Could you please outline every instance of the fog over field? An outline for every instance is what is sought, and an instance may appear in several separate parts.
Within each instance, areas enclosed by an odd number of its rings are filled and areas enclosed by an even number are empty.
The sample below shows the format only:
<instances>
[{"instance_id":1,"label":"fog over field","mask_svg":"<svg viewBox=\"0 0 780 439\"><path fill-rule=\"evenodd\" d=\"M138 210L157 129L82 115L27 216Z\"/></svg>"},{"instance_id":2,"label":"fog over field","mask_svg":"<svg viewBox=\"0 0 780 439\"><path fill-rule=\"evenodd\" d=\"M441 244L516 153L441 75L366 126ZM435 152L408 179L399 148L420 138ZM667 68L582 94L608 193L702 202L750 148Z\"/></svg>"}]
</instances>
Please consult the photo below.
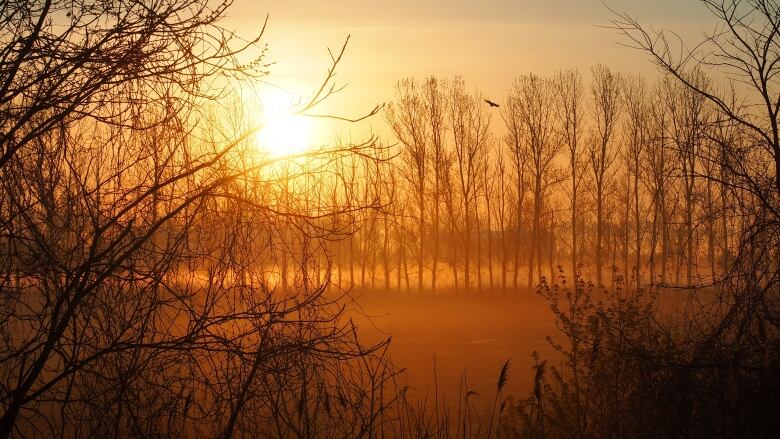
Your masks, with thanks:
<instances>
[{"instance_id":1,"label":"fog over field","mask_svg":"<svg viewBox=\"0 0 780 439\"><path fill-rule=\"evenodd\" d=\"M780 202L780 5L772 0L609 1L330 1L269 2L190 0L12 0L0 4L0 437L439 438L551 438L780 437Z\"/></svg>"}]
</instances>

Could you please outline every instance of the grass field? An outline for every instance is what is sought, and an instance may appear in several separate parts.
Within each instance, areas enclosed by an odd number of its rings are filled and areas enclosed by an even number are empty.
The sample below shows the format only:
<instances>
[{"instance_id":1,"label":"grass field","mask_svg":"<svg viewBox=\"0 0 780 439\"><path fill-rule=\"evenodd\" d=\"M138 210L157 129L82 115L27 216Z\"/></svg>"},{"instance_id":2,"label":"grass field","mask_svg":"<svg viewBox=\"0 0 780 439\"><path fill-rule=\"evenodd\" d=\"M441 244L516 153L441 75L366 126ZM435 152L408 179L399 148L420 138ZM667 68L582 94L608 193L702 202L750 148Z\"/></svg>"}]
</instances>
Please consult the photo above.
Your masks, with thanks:
<instances>
[{"instance_id":1,"label":"grass field","mask_svg":"<svg viewBox=\"0 0 780 439\"><path fill-rule=\"evenodd\" d=\"M440 397L449 403L456 402L464 377L469 390L477 391L480 401L492 402L500 369L504 361L511 358L511 371L505 394L526 397L532 388L532 352L537 351L547 358L554 354L544 337L557 334L547 303L535 293L525 291L518 294L491 293L460 295L440 295L404 293L387 294L374 292L356 294L356 301L366 316L355 316L362 339L368 342L379 340L383 337L392 336L390 352L395 365L406 369L413 396L431 401L437 383ZM437 366L434 381L434 355Z\"/></svg>"}]
</instances>

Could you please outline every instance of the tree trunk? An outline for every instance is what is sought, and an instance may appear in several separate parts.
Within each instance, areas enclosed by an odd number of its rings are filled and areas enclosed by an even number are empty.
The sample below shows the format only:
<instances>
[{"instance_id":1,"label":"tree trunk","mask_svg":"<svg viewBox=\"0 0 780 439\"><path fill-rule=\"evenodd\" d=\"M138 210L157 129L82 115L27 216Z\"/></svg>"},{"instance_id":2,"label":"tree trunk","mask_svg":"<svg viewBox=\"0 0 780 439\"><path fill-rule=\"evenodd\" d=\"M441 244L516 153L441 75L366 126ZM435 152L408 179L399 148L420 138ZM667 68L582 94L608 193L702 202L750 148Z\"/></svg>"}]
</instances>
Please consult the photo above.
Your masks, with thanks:
<instances>
[{"instance_id":1,"label":"tree trunk","mask_svg":"<svg viewBox=\"0 0 780 439\"><path fill-rule=\"evenodd\" d=\"M595 254L596 264L596 278L598 287L603 287L602 276L602 269L603 265L602 252L603 226L603 206L602 187L597 187L597 196L596 205L597 203L596 218L597 222Z\"/></svg>"},{"instance_id":2,"label":"tree trunk","mask_svg":"<svg viewBox=\"0 0 780 439\"><path fill-rule=\"evenodd\" d=\"M637 291L641 288L642 281L641 256L641 226L639 191L639 163L635 162L634 187L634 204L635 248L636 252L635 257L635 274L636 278L635 280Z\"/></svg>"},{"instance_id":3,"label":"tree trunk","mask_svg":"<svg viewBox=\"0 0 780 439\"><path fill-rule=\"evenodd\" d=\"M555 227L556 227L554 215L550 211L549 246L549 255L550 283L552 284L556 283L555 251Z\"/></svg>"},{"instance_id":4,"label":"tree trunk","mask_svg":"<svg viewBox=\"0 0 780 439\"><path fill-rule=\"evenodd\" d=\"M486 232L487 254L488 269L489 281L489 287L492 293L494 287L493 260L493 255L491 221L490 203L489 198L490 194L486 194Z\"/></svg>"},{"instance_id":5,"label":"tree trunk","mask_svg":"<svg viewBox=\"0 0 780 439\"><path fill-rule=\"evenodd\" d=\"M479 206L477 205L475 212L475 223L476 245L476 259L477 257L476 265L477 285L477 289L481 292L483 288L482 277L482 252L481 245L482 247L481 227L479 213Z\"/></svg>"},{"instance_id":6,"label":"tree trunk","mask_svg":"<svg viewBox=\"0 0 780 439\"><path fill-rule=\"evenodd\" d=\"M465 202L464 207L464 220L465 224L463 237L464 253L464 288L468 291L471 285L470 280L470 259L471 255L470 248L471 228L470 209L470 203Z\"/></svg>"},{"instance_id":7,"label":"tree trunk","mask_svg":"<svg viewBox=\"0 0 780 439\"><path fill-rule=\"evenodd\" d=\"M439 170L437 165L435 174L436 184L434 185L433 210L433 229L432 233L433 245L431 268L431 286L432 292L436 293L437 284L438 264L440 240L440 201Z\"/></svg>"},{"instance_id":8,"label":"tree trunk","mask_svg":"<svg viewBox=\"0 0 780 439\"><path fill-rule=\"evenodd\" d=\"M578 264L577 233L577 192L576 183L574 183L572 189L572 197L571 220L572 233L571 258L571 270L570 277L576 281L578 274ZM576 179L576 176L571 177Z\"/></svg>"},{"instance_id":9,"label":"tree trunk","mask_svg":"<svg viewBox=\"0 0 780 439\"><path fill-rule=\"evenodd\" d=\"M425 235L425 216L424 212L425 206L424 192L421 188L419 195L419 207L420 213L419 226L419 230L418 230L420 242L418 257L418 290L423 291L424 265Z\"/></svg>"},{"instance_id":10,"label":"tree trunk","mask_svg":"<svg viewBox=\"0 0 780 439\"><path fill-rule=\"evenodd\" d=\"M542 263L541 258L541 243L539 238L542 202L541 198L542 188L541 175L537 171L534 194L534 214L532 230L531 249L529 256L528 287L529 289L534 287L534 280L533 271L535 262L538 266L539 276L541 279L541 267Z\"/></svg>"},{"instance_id":11,"label":"tree trunk","mask_svg":"<svg viewBox=\"0 0 780 439\"><path fill-rule=\"evenodd\" d=\"M383 259L384 279L384 283L385 289L390 290L390 266L389 243L389 214L385 213L383 220Z\"/></svg>"}]
</instances>

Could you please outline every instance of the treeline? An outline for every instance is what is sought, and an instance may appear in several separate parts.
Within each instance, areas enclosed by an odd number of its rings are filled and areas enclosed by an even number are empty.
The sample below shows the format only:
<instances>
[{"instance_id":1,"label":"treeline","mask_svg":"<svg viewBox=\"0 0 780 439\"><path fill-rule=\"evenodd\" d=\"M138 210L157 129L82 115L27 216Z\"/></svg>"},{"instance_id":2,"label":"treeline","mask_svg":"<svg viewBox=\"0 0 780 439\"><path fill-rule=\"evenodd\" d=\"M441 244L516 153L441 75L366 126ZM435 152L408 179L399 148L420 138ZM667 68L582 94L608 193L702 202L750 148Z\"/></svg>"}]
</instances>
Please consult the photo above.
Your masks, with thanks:
<instances>
[{"instance_id":1,"label":"treeline","mask_svg":"<svg viewBox=\"0 0 780 439\"><path fill-rule=\"evenodd\" d=\"M364 170L346 169L341 197L376 200L383 209L363 213L356 233L334 246L337 283L373 288L423 289L512 289L536 286L542 278L557 279L559 265L570 275L578 270L601 286L658 284L688 286L709 285L727 271L745 226L755 219L757 203L734 184L734 150L745 152L739 159L760 167L766 151L750 147L755 140L736 123L722 120L714 104L669 74L650 81L638 75L622 75L601 64L591 68L587 78L573 69L549 75L524 74L516 78L496 110L488 105L480 91L471 91L461 78L403 79L396 84L395 98L384 113L392 139L384 166ZM712 80L696 69L686 78L702 91L716 90Z\"/></svg>"}]
</instances>

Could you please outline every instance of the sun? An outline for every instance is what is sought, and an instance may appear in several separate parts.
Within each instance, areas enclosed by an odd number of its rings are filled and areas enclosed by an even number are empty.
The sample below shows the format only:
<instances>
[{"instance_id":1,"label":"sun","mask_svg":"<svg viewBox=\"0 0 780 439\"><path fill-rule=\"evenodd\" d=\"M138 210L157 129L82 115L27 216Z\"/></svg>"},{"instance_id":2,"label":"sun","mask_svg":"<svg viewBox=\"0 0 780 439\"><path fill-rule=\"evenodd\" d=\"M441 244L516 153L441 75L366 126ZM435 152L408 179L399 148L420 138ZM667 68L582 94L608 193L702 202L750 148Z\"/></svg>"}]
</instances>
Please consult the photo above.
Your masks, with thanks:
<instances>
[{"instance_id":1,"label":"sun","mask_svg":"<svg viewBox=\"0 0 780 439\"><path fill-rule=\"evenodd\" d=\"M303 153L312 147L312 123L309 118L294 113L295 106L288 94L281 91L263 93L261 104L261 119L262 127L256 137L257 148L272 158L281 158Z\"/></svg>"},{"instance_id":2,"label":"sun","mask_svg":"<svg viewBox=\"0 0 780 439\"><path fill-rule=\"evenodd\" d=\"M310 121L304 116L283 114L269 120L257 135L258 147L273 158L278 158L303 153L311 147L311 130Z\"/></svg>"}]
</instances>

